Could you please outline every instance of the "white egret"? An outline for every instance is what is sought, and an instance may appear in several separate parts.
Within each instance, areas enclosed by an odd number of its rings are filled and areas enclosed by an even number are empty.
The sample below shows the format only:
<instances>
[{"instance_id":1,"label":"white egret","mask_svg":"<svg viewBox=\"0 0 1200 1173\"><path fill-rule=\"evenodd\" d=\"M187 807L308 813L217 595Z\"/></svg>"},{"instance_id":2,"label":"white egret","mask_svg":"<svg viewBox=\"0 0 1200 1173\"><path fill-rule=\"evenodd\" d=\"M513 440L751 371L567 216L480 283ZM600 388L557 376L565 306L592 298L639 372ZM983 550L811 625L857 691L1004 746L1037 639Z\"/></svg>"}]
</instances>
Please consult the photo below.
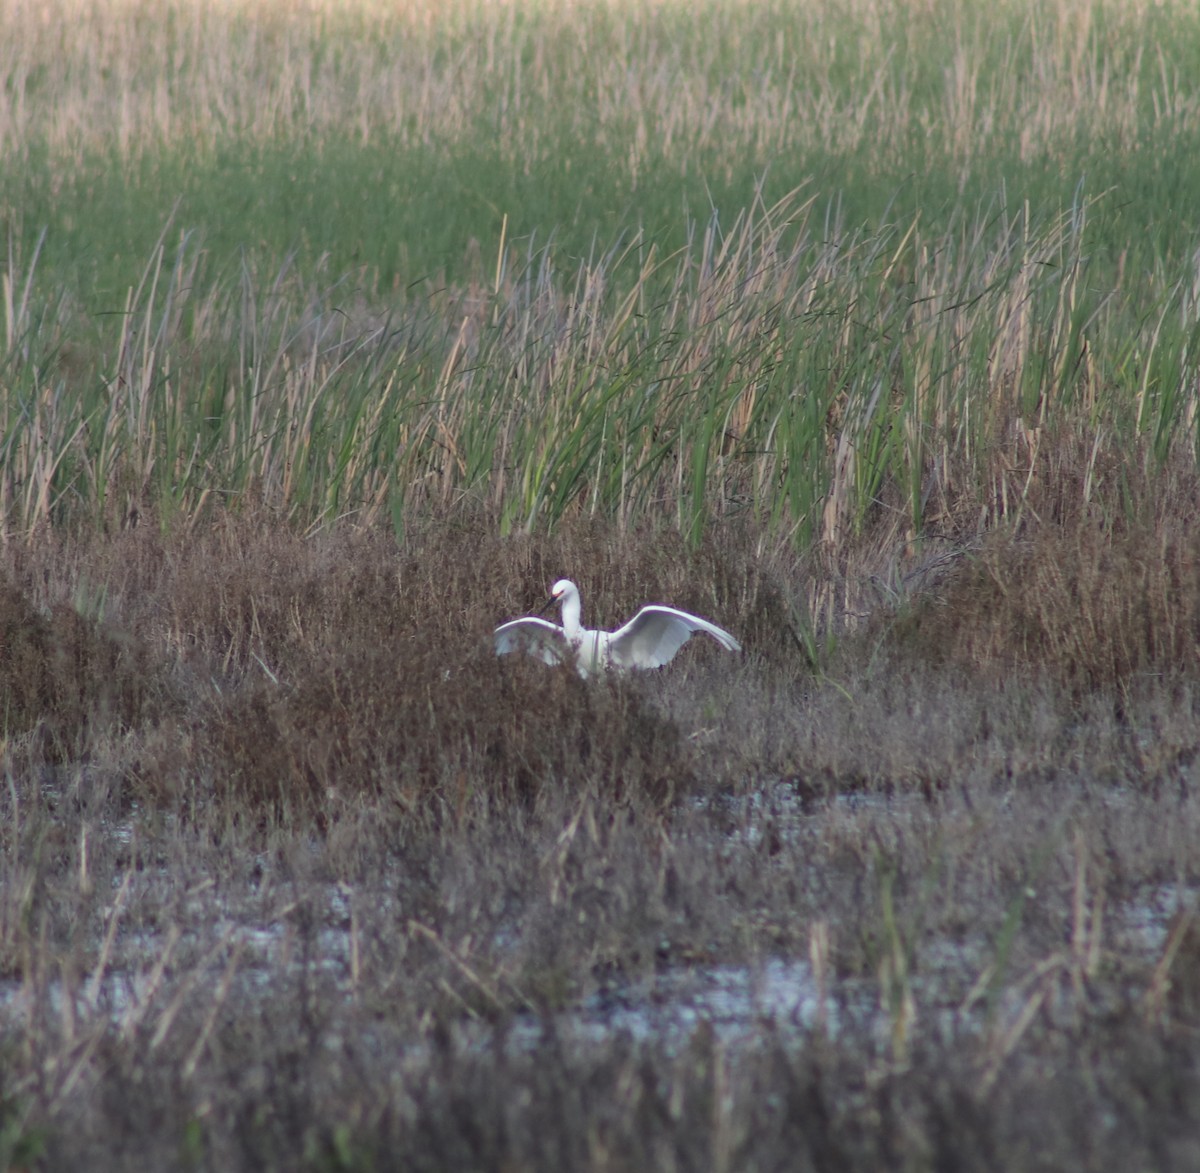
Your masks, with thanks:
<instances>
[{"instance_id":1,"label":"white egret","mask_svg":"<svg viewBox=\"0 0 1200 1173\"><path fill-rule=\"evenodd\" d=\"M576 584L563 578L551 588L551 600L562 604L562 626L533 615L504 623L495 630L495 648L498 655L523 650L549 664L556 664L573 655L580 674L586 676L599 669L655 668L667 664L694 633L702 632L711 636L727 650L740 651L742 646L731 634L702 618L665 605L647 605L622 627L612 632L585 629L581 622L581 598Z\"/></svg>"}]
</instances>

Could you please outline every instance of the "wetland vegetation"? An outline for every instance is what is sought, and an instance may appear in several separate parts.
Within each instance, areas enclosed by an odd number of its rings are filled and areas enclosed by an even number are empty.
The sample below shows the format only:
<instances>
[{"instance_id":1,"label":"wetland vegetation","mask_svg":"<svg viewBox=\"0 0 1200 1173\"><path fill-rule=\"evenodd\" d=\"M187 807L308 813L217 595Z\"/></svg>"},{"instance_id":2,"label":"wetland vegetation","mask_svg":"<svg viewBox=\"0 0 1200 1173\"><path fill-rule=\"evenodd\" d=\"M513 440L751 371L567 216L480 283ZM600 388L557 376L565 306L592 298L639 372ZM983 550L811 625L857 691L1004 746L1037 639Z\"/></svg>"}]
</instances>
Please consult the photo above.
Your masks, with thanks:
<instances>
[{"instance_id":1,"label":"wetland vegetation","mask_svg":"<svg viewBox=\"0 0 1200 1173\"><path fill-rule=\"evenodd\" d=\"M1195 5L951 0L449 3L0 0L0 914L0 1168L1188 1169L1200 1164L1198 675L1200 303L1200 16ZM655 598L711 618L744 644L740 658L694 642L664 671L597 681L490 651L494 624L531 611L564 573L579 582L598 627Z\"/></svg>"}]
</instances>

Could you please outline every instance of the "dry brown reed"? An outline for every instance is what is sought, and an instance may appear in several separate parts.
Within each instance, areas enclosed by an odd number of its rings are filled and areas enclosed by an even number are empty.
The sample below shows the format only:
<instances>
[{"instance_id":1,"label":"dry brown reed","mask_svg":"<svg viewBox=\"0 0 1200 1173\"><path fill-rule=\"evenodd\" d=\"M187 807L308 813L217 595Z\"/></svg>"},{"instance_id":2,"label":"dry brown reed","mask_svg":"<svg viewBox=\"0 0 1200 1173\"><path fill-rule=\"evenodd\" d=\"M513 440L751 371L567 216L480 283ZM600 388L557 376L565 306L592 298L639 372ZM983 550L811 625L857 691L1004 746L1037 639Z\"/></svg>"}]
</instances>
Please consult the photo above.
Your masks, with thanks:
<instances>
[{"instance_id":1,"label":"dry brown reed","mask_svg":"<svg viewBox=\"0 0 1200 1173\"><path fill-rule=\"evenodd\" d=\"M985 544L976 561L960 558L820 655L774 625L800 609L809 573L793 553L754 554L755 534L718 530L696 551L675 534L579 521L550 538L508 537L455 515L404 535L342 527L305 536L273 518L227 516L188 535L151 526L7 545L3 557L10 722L5 733L0 909L5 1061L0 1079L6 1159L70 1164L85 1148L100 1168L124 1168L135 1137L140 1160L273 1168L336 1159L344 1165L515 1159L528 1166L607 1167L613 1153L772 1163L801 1143L763 1096L787 1100L810 1149L864 1168L885 1157L944 1152L970 1169L1024 1151L1032 1130L1056 1157L1082 1143L1084 1118L1148 1088L1144 1122L1118 1120L1110 1150L1125 1159L1184 1144L1192 1055L1179 1030L1195 1013L1181 965L1187 931L1137 935L1162 891L1188 890L1197 828L1195 704L1185 678L1159 690L1138 685L1142 672L1176 673L1174 646L1153 638L1140 660L1110 653L1102 670L1078 670L1068 607ZM584 580L598 622L654 596L704 611L746 637L744 661L691 647L662 675L587 685L569 670L490 655L489 626L537 605L548 581L569 570ZM730 972L809 952L818 938L828 1002L819 1028L764 1018L751 1045L721 1041L709 1026L646 1043L608 1029L584 1044L569 1025L587 1007L638 1006L665 976ZM1053 534L1080 550L1122 545L1126 518L1171 517L1193 485L1178 467L1168 502L1152 478L1128 482L1127 516L1105 488L1085 510L1070 479L1052 489L1053 471L1076 467L1065 455L1047 466L1011 549L1045 572ZM1104 603L1112 650L1129 647L1148 611ZM1176 562L1146 556L1121 581L1162 590ZM1015 618L1039 597L1058 634L1037 644ZM1098 570L1084 558L1066 573L1098 586Z\"/></svg>"},{"instance_id":2,"label":"dry brown reed","mask_svg":"<svg viewBox=\"0 0 1200 1173\"><path fill-rule=\"evenodd\" d=\"M730 146L766 159L788 150L893 154L928 133L964 167L1016 137L1024 159L1045 158L1082 137L1103 134L1118 151L1136 146L1145 99L1137 55L1146 51L1137 35L1164 6L1065 0L1034 14L1023 4L1004 5L985 22L965 0L893 4L864 0L851 4L708 4L691 12L704 37L682 36L681 11L672 3L539 4L534 20L518 6L478 0L384 4L373 1L252 4L174 0L164 5L115 0L6 1L0 10L6 50L0 56L0 142L14 155L36 142L65 160L111 146L123 160L181 142L205 149L231 134L253 140L348 134L363 144L381 136L402 145L449 144L476 133L482 119L517 157L538 158L548 95L580 121L577 132L627 138L634 178L666 159L674 166ZM1161 119L1196 126L1200 108L1184 77L1165 70L1155 80L1154 103ZM926 78L916 58L894 50L927 39L946 43L951 54L939 76ZM761 67L751 76L731 80L725 63L754 49ZM1003 17L1010 30L1001 45L991 44L991 30ZM1192 5L1176 3L1170 17L1186 20Z\"/></svg>"}]
</instances>

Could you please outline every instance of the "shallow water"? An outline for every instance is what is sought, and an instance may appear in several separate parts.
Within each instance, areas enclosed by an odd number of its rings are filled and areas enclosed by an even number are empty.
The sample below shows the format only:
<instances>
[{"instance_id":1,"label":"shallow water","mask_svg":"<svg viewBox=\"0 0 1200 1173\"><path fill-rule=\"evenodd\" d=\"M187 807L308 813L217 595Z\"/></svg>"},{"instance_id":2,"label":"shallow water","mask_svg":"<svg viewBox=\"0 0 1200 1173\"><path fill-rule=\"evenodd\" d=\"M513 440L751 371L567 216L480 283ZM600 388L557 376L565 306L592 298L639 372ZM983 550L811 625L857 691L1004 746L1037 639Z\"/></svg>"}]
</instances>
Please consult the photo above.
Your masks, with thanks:
<instances>
[{"instance_id":1,"label":"shallow water","mask_svg":"<svg viewBox=\"0 0 1200 1173\"><path fill-rule=\"evenodd\" d=\"M206 881L182 894L191 928L180 930L121 923L140 894L154 908L153 888L173 889L171 875L149 869L117 883L109 913L110 946L88 951L95 969L70 976L70 971L0 979L0 1014L11 1024L48 1015L78 1027L105 1018L125 1032L154 1025L186 982L203 996L226 983L237 1001L269 998L274 987L303 973L352 1000L360 962L353 913L354 892L340 884L307 889L304 904L311 925L302 932L291 905L271 905L256 891L217 894ZM807 956L763 956L743 964L723 962L664 965L648 976L607 980L601 990L552 1014L555 1033L580 1044L601 1043L617 1034L677 1051L703 1027L729 1048L751 1043L766 1031L800 1039L815 1029L835 1034L853 1024L886 1036L891 1020L880 1002L880 984L870 978L836 979L836 988L821 988ZM784 783L738 796L710 800L724 812L728 837L753 849L767 832L789 838L814 817L927 817L928 807L920 797L839 796L812 807ZM1106 955L1154 963L1163 952L1174 916L1200 905L1200 888L1156 883L1104 908L1102 945ZM968 988L984 969L985 941L927 943L910 985L924 1022L947 1030L978 1029L984 1006L982 998L950 1003L946 990ZM547 1026L546 1012L518 1012L508 1028L510 1041L520 1047L536 1047ZM1014 986L999 999L1000 1019L1020 1014L1024 993L1014 974ZM133 838L128 826L111 830L121 843Z\"/></svg>"}]
</instances>

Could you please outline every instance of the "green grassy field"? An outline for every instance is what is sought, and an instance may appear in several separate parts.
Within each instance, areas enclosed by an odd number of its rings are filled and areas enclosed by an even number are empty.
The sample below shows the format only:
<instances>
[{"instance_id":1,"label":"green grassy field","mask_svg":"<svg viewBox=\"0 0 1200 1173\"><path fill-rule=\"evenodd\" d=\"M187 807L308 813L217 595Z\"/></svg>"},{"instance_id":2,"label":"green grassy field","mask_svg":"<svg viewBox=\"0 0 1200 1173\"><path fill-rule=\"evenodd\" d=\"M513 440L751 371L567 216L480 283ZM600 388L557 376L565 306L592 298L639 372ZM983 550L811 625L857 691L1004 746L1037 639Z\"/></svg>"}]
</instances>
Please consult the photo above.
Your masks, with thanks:
<instances>
[{"instance_id":1,"label":"green grassy field","mask_svg":"<svg viewBox=\"0 0 1200 1173\"><path fill-rule=\"evenodd\" d=\"M1200 692L1200 420L1200 11L1193 2L767 0L530 1L0 2L0 1169L1112 1169L1195 1169L1200 1010ZM583 587L588 619L610 628L651 599L693 610L737 634L745 655L689 646L663 672L595 681L492 650L494 625L533 610L564 573Z\"/></svg>"},{"instance_id":2,"label":"green grassy field","mask_svg":"<svg viewBox=\"0 0 1200 1173\"><path fill-rule=\"evenodd\" d=\"M199 6L103 7L77 21L47 22L18 6L9 15L0 192L7 227L5 480L0 497L8 533L27 532L46 521L107 517L112 509L200 513L213 500L263 505L308 524L455 501L486 509L505 530L542 528L580 511L626 521L662 517L694 538L731 509L805 545L859 531L870 511L891 510L912 538L946 514L995 507L997 481L1026 464L1028 436L1082 429L1101 449L1133 441L1160 461L1173 447L1195 448L1197 101L1187 82L1200 61L1200 28L1189 8L1065 5L364 7L217 12ZM1000 485L1001 512L1021 489Z\"/></svg>"},{"instance_id":3,"label":"green grassy field","mask_svg":"<svg viewBox=\"0 0 1200 1173\"><path fill-rule=\"evenodd\" d=\"M1142 270L1187 263L1196 224L1186 197L1195 187L1197 113L1189 79L1200 66L1200 37L1190 6L1058 5L1044 13L1009 2L988 9L948 2L925 5L602 5L521 9L456 2L437 9L318 5L219 12L197 5L95 7L84 19L50 23L18 6L11 14L5 74L6 211L26 249L48 227L46 282L79 282L88 296L119 300L139 275L177 199L176 231L197 232L222 269L249 251L274 264L293 253L308 272L326 255L333 275L356 273L384 293L425 281L490 279L505 217L510 246L553 247L571 266L639 231L669 253L714 211L726 228L760 196L769 205L806 184L822 218L831 205L851 233L922 217L922 231L939 236L955 221L1030 201L1037 221L1052 220L1079 200L1115 192L1096 245L1107 263L1128 252Z\"/></svg>"}]
</instances>

